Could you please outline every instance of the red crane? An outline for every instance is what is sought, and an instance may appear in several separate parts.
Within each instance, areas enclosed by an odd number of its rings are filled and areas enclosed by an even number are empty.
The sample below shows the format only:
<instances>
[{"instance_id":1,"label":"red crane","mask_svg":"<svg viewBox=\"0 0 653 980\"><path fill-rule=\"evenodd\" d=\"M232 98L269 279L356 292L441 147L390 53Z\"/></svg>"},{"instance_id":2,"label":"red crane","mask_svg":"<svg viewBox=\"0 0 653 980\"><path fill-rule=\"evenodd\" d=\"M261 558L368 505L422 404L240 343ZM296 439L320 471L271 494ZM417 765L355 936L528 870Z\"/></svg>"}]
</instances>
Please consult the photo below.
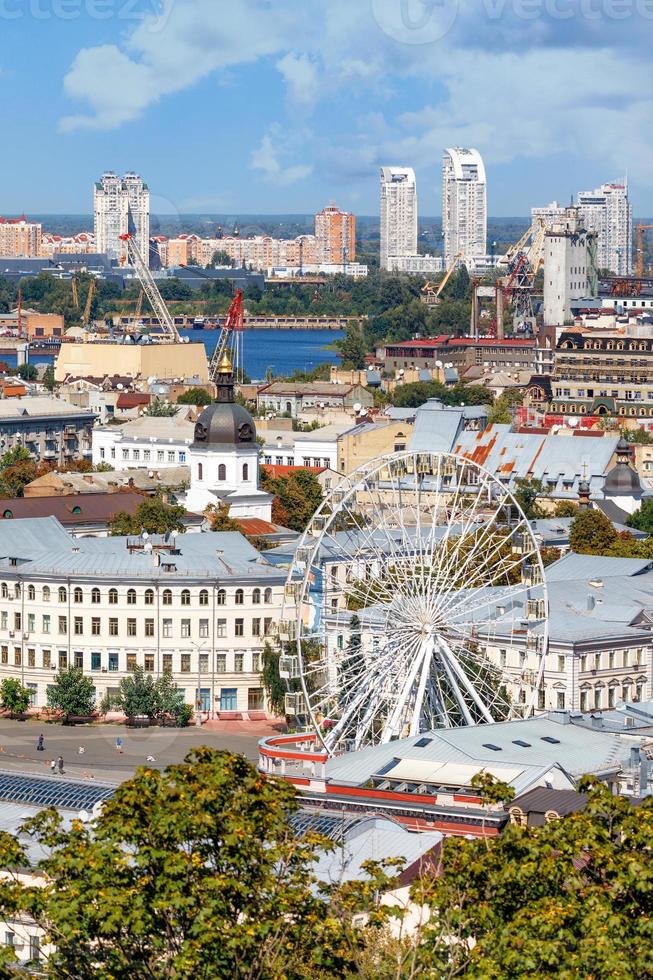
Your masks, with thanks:
<instances>
[{"instance_id":1,"label":"red crane","mask_svg":"<svg viewBox=\"0 0 653 980\"><path fill-rule=\"evenodd\" d=\"M242 332L244 328L244 310L242 296L242 290L238 288L225 317L217 343L211 359L209 371L211 380L216 381L219 364L227 348L231 351L231 358L235 369L241 358Z\"/></svg>"}]
</instances>

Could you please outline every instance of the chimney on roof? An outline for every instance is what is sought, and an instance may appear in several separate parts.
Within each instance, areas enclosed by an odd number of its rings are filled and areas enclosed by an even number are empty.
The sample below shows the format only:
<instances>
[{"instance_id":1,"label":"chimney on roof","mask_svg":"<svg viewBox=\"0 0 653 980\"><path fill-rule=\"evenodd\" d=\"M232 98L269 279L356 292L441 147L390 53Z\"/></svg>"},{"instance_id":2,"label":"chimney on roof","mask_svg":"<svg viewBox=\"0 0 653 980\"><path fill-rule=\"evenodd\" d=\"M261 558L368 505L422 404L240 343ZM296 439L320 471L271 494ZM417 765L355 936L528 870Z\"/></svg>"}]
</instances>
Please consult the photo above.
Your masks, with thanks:
<instances>
[{"instance_id":1,"label":"chimney on roof","mask_svg":"<svg viewBox=\"0 0 653 980\"><path fill-rule=\"evenodd\" d=\"M594 596L588 593L587 598L587 611L592 611L595 607L596 604Z\"/></svg>"}]
</instances>

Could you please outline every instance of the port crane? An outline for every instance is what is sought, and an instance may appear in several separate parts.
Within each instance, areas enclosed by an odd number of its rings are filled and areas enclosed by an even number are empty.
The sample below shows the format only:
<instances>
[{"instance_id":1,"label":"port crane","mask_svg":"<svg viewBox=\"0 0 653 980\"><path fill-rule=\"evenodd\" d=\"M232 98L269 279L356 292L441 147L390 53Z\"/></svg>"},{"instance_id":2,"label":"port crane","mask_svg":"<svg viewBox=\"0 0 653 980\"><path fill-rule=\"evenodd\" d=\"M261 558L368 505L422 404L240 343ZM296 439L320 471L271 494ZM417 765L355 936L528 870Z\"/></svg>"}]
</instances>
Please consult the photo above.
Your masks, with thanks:
<instances>
[{"instance_id":1,"label":"port crane","mask_svg":"<svg viewBox=\"0 0 653 980\"><path fill-rule=\"evenodd\" d=\"M150 304L160 325L165 340L169 342L178 343L182 341L169 311L152 276L148 266L142 256L132 233L127 233L120 236L121 241L125 242L128 257L139 279L142 289Z\"/></svg>"},{"instance_id":2,"label":"port crane","mask_svg":"<svg viewBox=\"0 0 653 980\"><path fill-rule=\"evenodd\" d=\"M422 288L423 295L422 300L426 305L435 305L441 302L440 298L451 277L461 263L465 263L465 257L463 253L459 252L454 257L437 288L428 280Z\"/></svg>"},{"instance_id":3,"label":"port crane","mask_svg":"<svg viewBox=\"0 0 653 980\"><path fill-rule=\"evenodd\" d=\"M209 364L209 377L213 382L217 382L218 368L224 354L228 349L233 367L236 380L242 383L243 375L243 350L244 310L242 289L237 289L225 317L220 330L220 334ZM193 267L193 273L198 275L210 282L215 282L214 278L208 275L198 267Z\"/></svg>"}]
</instances>

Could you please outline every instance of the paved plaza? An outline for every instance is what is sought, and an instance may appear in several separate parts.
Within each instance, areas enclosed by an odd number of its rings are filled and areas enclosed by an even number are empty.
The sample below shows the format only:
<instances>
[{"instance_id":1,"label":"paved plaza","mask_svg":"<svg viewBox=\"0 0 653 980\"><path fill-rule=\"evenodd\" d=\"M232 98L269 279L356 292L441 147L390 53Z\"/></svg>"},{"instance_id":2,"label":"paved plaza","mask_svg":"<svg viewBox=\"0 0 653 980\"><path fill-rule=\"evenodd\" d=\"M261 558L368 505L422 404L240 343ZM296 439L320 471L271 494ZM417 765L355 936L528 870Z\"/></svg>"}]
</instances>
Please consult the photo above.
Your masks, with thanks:
<instances>
[{"instance_id":1,"label":"paved plaza","mask_svg":"<svg viewBox=\"0 0 653 980\"><path fill-rule=\"evenodd\" d=\"M122 725L68 726L34 721L14 721L0 719L0 770L39 775L50 772L50 762L59 756L63 757L65 774L61 778L117 783L129 777L139 765L148 765L163 769L169 764L181 762L193 747L204 745L240 753L256 762L259 735L235 733L192 727L183 729L163 728L132 729ZM37 750L37 741L40 734L44 736L45 748L43 752ZM122 739L122 752L118 751L115 743L118 738ZM154 758L155 762L148 762L148 757Z\"/></svg>"}]
</instances>

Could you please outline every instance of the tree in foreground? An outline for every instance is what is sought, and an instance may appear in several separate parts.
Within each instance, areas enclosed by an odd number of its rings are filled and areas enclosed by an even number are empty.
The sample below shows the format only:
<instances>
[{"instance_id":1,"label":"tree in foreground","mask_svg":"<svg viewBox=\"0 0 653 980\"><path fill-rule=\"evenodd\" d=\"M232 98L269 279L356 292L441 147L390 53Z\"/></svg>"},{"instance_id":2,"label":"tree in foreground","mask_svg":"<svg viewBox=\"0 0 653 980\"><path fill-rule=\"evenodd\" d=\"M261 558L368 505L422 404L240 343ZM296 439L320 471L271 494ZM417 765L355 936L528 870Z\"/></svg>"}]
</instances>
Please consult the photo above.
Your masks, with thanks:
<instances>
[{"instance_id":1,"label":"tree in foreground","mask_svg":"<svg viewBox=\"0 0 653 980\"><path fill-rule=\"evenodd\" d=\"M192 387L178 396L177 401L177 405L184 405L203 406L211 404L213 400L210 393L206 389L199 387Z\"/></svg>"},{"instance_id":2,"label":"tree in foreground","mask_svg":"<svg viewBox=\"0 0 653 980\"><path fill-rule=\"evenodd\" d=\"M72 717L86 717L92 714L95 709L95 691L92 679L84 674L81 668L71 666L66 668L60 669L47 689L47 702L49 707L62 713L66 722Z\"/></svg>"},{"instance_id":3,"label":"tree in foreground","mask_svg":"<svg viewBox=\"0 0 653 980\"><path fill-rule=\"evenodd\" d=\"M414 889L414 899L428 903L432 915L413 958L414 976L439 978L458 977L494 980L550 977L601 980L641 980L653 977L653 960L650 953L653 936L653 800L649 797L635 807L627 798L613 796L605 785L587 780L580 786L591 791L585 810L535 829L509 825L498 838L470 842L460 838L447 838L442 849L442 877L425 879Z\"/></svg>"},{"instance_id":4,"label":"tree in foreground","mask_svg":"<svg viewBox=\"0 0 653 980\"><path fill-rule=\"evenodd\" d=\"M316 891L311 870L317 837L296 837L287 819L296 807L294 789L283 782L265 779L245 758L201 747L164 772L141 768L132 779L122 784L91 827L76 820L68 830L54 811L45 811L29 823L30 831L50 852L40 866L46 877L46 885L21 892L23 902L57 947L45 966L46 976L101 980L128 977L138 980L241 978L323 978L353 976L356 954L364 938L350 927L351 912L378 886L374 881L363 891L345 893L336 903L327 903Z\"/></svg>"},{"instance_id":5,"label":"tree in foreground","mask_svg":"<svg viewBox=\"0 0 653 980\"><path fill-rule=\"evenodd\" d=\"M23 687L19 680L15 678L8 677L3 679L0 685L0 703L3 709L11 713L11 715L20 715L26 712L30 704L31 697L30 692L27 688Z\"/></svg>"},{"instance_id":6,"label":"tree in foreground","mask_svg":"<svg viewBox=\"0 0 653 980\"><path fill-rule=\"evenodd\" d=\"M631 515L626 520L626 524L630 527L652 534L653 532L653 500L648 499L643 501L640 507Z\"/></svg>"}]
</instances>

